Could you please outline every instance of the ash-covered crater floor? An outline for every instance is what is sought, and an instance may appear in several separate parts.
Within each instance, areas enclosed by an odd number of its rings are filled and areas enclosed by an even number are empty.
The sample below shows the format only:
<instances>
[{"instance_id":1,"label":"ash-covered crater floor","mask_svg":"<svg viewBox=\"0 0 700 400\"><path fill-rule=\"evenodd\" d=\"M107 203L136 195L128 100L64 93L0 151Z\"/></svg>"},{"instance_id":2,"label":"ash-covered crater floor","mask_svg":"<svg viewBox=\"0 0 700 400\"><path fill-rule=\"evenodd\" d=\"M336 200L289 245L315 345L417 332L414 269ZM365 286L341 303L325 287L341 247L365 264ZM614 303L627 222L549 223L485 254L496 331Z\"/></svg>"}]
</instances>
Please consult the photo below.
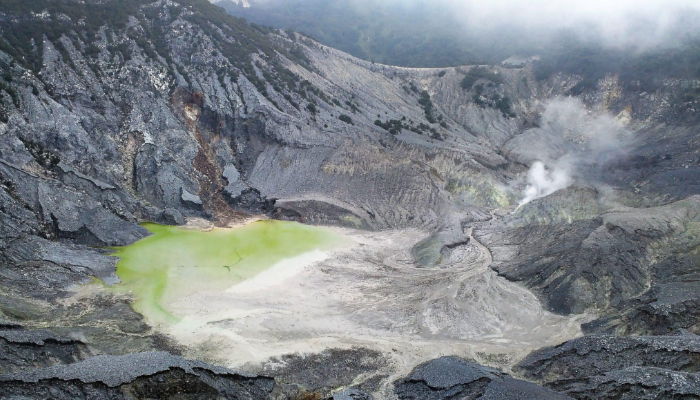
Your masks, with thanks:
<instances>
[{"instance_id":1,"label":"ash-covered crater floor","mask_svg":"<svg viewBox=\"0 0 700 400\"><path fill-rule=\"evenodd\" d=\"M186 356L253 372L273 374L288 367L290 355L331 354L335 351L366 352L372 355L372 369L359 378L360 382L375 379L373 390L390 392L394 381L404 376L421 363L447 355L454 355L507 369L535 349L558 344L581 335L580 323L590 320L585 314L562 316L546 311L535 295L520 285L500 277L490 267L492 260L491 252L471 236L471 228L465 227L465 240L444 249L440 263L431 267L420 267L411 252L414 246L427 238L429 233L416 229L371 232L342 228L333 228L348 239L351 245L328 251L316 250L283 260L252 278L225 289L202 290L169 301L166 307L181 319L175 324L155 324L157 330L171 337L183 347Z\"/></svg>"},{"instance_id":2,"label":"ash-covered crater floor","mask_svg":"<svg viewBox=\"0 0 700 400\"><path fill-rule=\"evenodd\" d=\"M495 398L613 398L625 400L700 397L700 256L700 148L697 77L666 70L687 58L684 53L652 67L654 85L644 87L618 73L584 77L556 63L545 77L534 60L516 68L504 65L475 65L435 69L398 68L359 60L294 32L255 27L202 0L100 0L65 2L35 0L0 4L0 378L0 394L18 398L202 398L294 399L300 394L359 399L357 390L390 399ZM297 253L242 284L169 299L168 305L187 315L179 324L158 326L135 311L133 297L89 284L95 278L111 283L118 261L103 248L129 245L149 235L140 222L180 225L192 217L220 225L260 213L270 218L336 228L358 244L343 251ZM251 376L182 359L178 356L257 372ZM524 188L537 188L525 205ZM535 387L515 378L525 378L545 387Z\"/></svg>"}]
</instances>

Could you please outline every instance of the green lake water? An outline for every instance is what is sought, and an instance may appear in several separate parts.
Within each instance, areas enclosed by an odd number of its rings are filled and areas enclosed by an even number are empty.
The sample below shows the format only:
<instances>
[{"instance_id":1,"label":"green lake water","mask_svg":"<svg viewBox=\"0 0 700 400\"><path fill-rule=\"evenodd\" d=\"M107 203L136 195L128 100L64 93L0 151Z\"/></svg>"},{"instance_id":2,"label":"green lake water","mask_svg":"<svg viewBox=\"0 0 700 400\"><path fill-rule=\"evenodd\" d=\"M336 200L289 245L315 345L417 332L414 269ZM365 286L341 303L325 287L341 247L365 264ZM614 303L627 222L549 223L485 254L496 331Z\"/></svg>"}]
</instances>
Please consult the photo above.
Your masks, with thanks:
<instances>
[{"instance_id":1,"label":"green lake water","mask_svg":"<svg viewBox=\"0 0 700 400\"><path fill-rule=\"evenodd\" d=\"M135 296L134 309L156 323L176 323L180 319L167 310L167 304L175 299L203 290L224 290L246 279L251 278L282 260L315 250L327 250L347 244L349 239L329 229L308 226L292 222L270 221L260 221L238 228L203 231L151 224L142 225L153 234L129 246L117 248L113 255L120 258L117 267L117 274L121 282L110 289L119 292L130 292Z\"/></svg>"}]
</instances>

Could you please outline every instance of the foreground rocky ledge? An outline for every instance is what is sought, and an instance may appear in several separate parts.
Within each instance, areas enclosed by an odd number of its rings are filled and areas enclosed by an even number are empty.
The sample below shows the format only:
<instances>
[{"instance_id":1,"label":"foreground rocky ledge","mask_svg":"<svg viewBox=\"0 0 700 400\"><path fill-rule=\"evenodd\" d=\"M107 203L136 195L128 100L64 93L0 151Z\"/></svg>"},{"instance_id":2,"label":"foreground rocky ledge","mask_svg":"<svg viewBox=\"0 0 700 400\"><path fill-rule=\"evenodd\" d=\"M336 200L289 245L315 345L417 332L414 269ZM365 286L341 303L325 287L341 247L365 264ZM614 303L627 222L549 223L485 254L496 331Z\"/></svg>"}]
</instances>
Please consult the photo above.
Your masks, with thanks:
<instances>
[{"instance_id":1,"label":"foreground rocky ledge","mask_svg":"<svg viewBox=\"0 0 700 400\"><path fill-rule=\"evenodd\" d=\"M700 337L682 331L678 336L660 336L636 337L594 335L572 340L561 345L535 351L516 366L515 370L529 379L540 381L548 387L579 399L600 398L631 399L669 399L674 398L691 399L700 397Z\"/></svg>"},{"instance_id":2,"label":"foreground rocky ledge","mask_svg":"<svg viewBox=\"0 0 700 400\"><path fill-rule=\"evenodd\" d=\"M470 399L493 400L501 399L522 400L533 399L550 400L563 400L572 398L529 382L515 379L497 370L455 357L443 357L418 366L406 379L396 383L396 393L400 399L430 400L451 399Z\"/></svg>"},{"instance_id":3,"label":"foreground rocky ledge","mask_svg":"<svg viewBox=\"0 0 700 400\"><path fill-rule=\"evenodd\" d=\"M0 376L0 391L10 398L16 396L24 398L83 399L160 398L216 398L257 399L269 398L274 386L273 378L237 373L225 368L217 367L198 361L192 361L164 352L146 352L122 356L97 356L75 363L25 371Z\"/></svg>"},{"instance_id":4,"label":"foreground rocky ledge","mask_svg":"<svg viewBox=\"0 0 700 400\"><path fill-rule=\"evenodd\" d=\"M451 280L439 276L471 245L482 242L492 255L497 273L532 290L549 310L563 314L593 311L601 318L583 327L585 332L666 336L681 328L700 334L700 271L698 267L700 207L700 165L695 104L689 121L672 104L694 83L668 79L653 94L634 89L608 77L580 97L582 114L601 111L628 121L635 139L626 158L589 166L580 170L576 185L531 203L512 216L495 209L517 204L519 191L507 190L541 155L555 160L578 146L566 121L547 117L543 106L577 86L581 78L560 73L543 82L531 68L484 67L502 84L485 78L470 90L459 84L476 66L422 70L389 67L361 61L290 32L261 32L233 18L211 26L218 11L206 2L138 0L117 23L96 10L103 5L125 7L115 0L84 0L55 13L3 3L1 39L13 42L16 32L34 30L44 39L23 45L34 66L0 51L0 189L0 315L29 327L53 329L62 336L0 324L0 398L282 398L298 396L276 384L289 382L293 392L306 381L315 396L358 399L371 397L356 391L335 392L363 379L349 357L311 364L303 378L275 374L276 379L240 374L176 357L166 338L155 334L126 298L97 292L69 302L75 286L96 278L113 283L116 259L94 246L127 245L147 234L137 221L182 224L188 216L226 223L238 215L231 208L314 224L335 225L371 230L417 228L437 233L413 252L417 262L434 277L435 287ZM574 398L698 398L696 339L589 337L537 352L523 362L516 373ZM450 357L424 364L396 384L398 398L512 398L517 390L525 399L560 395L493 370ZM473 101L476 87L485 87L485 95L511 98L515 118ZM389 294L412 300L423 294L413 280L402 279L408 296L394 290ZM442 123L428 121L426 99ZM470 324L453 324L444 325L463 335ZM331 375L342 368L344 381L331 381ZM473 228L473 243L465 243L466 227ZM511 302L518 315L527 315L520 304ZM393 135L385 126L406 125ZM84 36L85 21L97 30Z\"/></svg>"},{"instance_id":5,"label":"foreground rocky ledge","mask_svg":"<svg viewBox=\"0 0 700 400\"><path fill-rule=\"evenodd\" d=\"M277 389L274 378L236 372L197 361L192 361L164 352L145 352L121 356L95 356L75 363L20 371L0 376L0 391L4 394L0 398L65 399L120 399L163 398L194 399L204 398L253 399L291 398ZM447 399L456 397L474 399L571 399L566 396L528 382L514 379L500 371L454 357L443 357L417 367L408 377L396 383L395 393L399 399ZM359 390L351 388L337 392L332 396L332 400L371 400L372 396ZM321 395L315 392L297 396L297 398L322 399Z\"/></svg>"}]
</instances>

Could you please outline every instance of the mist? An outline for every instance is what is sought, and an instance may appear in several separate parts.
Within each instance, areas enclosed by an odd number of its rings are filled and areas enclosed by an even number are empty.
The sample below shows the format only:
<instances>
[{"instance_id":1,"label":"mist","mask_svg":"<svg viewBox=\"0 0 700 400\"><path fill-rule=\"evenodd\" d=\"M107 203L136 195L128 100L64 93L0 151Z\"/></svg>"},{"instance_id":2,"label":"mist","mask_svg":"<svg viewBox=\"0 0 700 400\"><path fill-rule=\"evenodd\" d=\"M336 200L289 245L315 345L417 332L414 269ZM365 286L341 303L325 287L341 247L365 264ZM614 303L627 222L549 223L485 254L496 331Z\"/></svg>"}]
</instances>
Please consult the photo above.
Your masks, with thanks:
<instances>
[{"instance_id":1,"label":"mist","mask_svg":"<svg viewBox=\"0 0 700 400\"><path fill-rule=\"evenodd\" d=\"M571 179L567 171L560 169L549 170L542 161L537 161L531 167L527 175L527 186L523 193L524 197L520 202L516 210L528 203L538 198L546 196L551 194L570 185Z\"/></svg>"},{"instance_id":2,"label":"mist","mask_svg":"<svg viewBox=\"0 0 700 400\"><path fill-rule=\"evenodd\" d=\"M617 47L631 47L640 50L677 45L689 35L697 35L699 31L700 2L685 0L618 0L614 1L594 0L569 0L565 1L537 0L522 1L516 0L496 0L488 2L473 0L439 0L454 9L469 29L487 31L509 27L535 38L539 36L545 37L558 34L563 30L575 33L582 40L594 41L603 45Z\"/></svg>"},{"instance_id":3,"label":"mist","mask_svg":"<svg viewBox=\"0 0 700 400\"><path fill-rule=\"evenodd\" d=\"M531 0L527 1L515 0L324 0L230 0L240 3L263 6L283 2L293 3L297 7L314 7L324 4L332 4L333 8L350 9L355 13L380 15L384 18L414 14L426 16L439 14L441 22L447 26L453 25L465 34L476 37L503 35L508 32L511 40L524 41L545 45L549 41L559 39L563 32L576 35L579 39L606 46L630 48L641 50L678 45L690 35L697 36L700 31L700 1L682 0L617 0L613 1L595 0ZM416 29L430 29L426 26L416 26Z\"/></svg>"},{"instance_id":4,"label":"mist","mask_svg":"<svg viewBox=\"0 0 700 400\"><path fill-rule=\"evenodd\" d=\"M605 112L595 112L587 109L579 99L570 97L560 97L550 100L546 105L540 121L541 127L524 132L514 146L518 148L519 154L530 160L530 168L525 177L525 187L522 191L522 197L516 210L534 200L551 194L568 187L578 181L595 182L600 180L601 170L610 163L626 158L632 146L633 134L625 125L623 120Z\"/></svg>"}]
</instances>

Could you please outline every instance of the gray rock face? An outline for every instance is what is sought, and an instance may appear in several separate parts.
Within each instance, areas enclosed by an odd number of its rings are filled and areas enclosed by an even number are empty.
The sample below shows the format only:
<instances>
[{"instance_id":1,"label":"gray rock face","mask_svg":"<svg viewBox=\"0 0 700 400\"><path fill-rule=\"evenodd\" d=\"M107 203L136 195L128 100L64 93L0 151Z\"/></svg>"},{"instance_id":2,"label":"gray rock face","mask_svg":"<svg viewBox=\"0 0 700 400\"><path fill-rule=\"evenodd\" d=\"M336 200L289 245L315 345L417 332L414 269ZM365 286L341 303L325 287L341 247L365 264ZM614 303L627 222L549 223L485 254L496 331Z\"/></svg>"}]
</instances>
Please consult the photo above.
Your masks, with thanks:
<instances>
[{"instance_id":1,"label":"gray rock face","mask_svg":"<svg viewBox=\"0 0 700 400\"><path fill-rule=\"evenodd\" d=\"M624 369L590 377L577 381L551 385L552 387L565 392L576 398L612 398L624 400L657 400L679 398L693 399L700 396L700 374L670 371L651 367L630 367Z\"/></svg>"},{"instance_id":2,"label":"gray rock face","mask_svg":"<svg viewBox=\"0 0 700 400\"><path fill-rule=\"evenodd\" d=\"M305 355L299 354L291 354L269 360L261 370L262 375L274 376L280 384L276 390L282 396L293 398L300 393L314 393L324 398L329 397L345 399L372 399L372 397L367 397L366 393L376 391L381 378L385 378L384 371L389 361L382 353L364 348L354 348L350 349L332 349L316 354ZM338 388L346 388L352 387L341 394L332 392ZM365 376L363 382L359 386L355 380L359 376Z\"/></svg>"},{"instance_id":3,"label":"gray rock face","mask_svg":"<svg viewBox=\"0 0 700 400\"><path fill-rule=\"evenodd\" d=\"M603 373L635 366L653 365L660 368L690 372L697 372L700 364L700 337L690 334L674 336L645 336L647 337L594 335L572 340L558 346L539 350L531 354L518 364L517 370L522 372L529 378L537 378L548 382L564 379L580 379L590 375L592 371Z\"/></svg>"},{"instance_id":4,"label":"gray rock face","mask_svg":"<svg viewBox=\"0 0 700 400\"><path fill-rule=\"evenodd\" d=\"M137 0L120 23L113 22L126 12L96 13L96 9L120 4L115 0L75 2L61 13L28 12L11 4L0 6L1 39L15 41L12 31L53 28L33 43L15 43L21 57L0 53L0 313L12 320L88 333L90 345L125 353L163 347L146 333L149 327L121 300L108 296L65 307L54 301L94 276L113 284L116 260L96 247L127 245L149 234L137 221L183 225L185 217L205 217L223 225L244 212L262 213L283 219L372 230L412 227L430 230L432 235L412 251L420 267L443 267L467 246L466 228L491 251L496 272L533 290L550 310L564 314L588 311L600 315L585 331L623 334L666 335L680 328L700 333L699 198L697 129L675 118L669 103L688 82L666 81L656 93L638 93L609 78L581 98L592 114L606 111L627 121L634 140L625 156L576 174L577 185L532 202L511 215L494 209L516 205L521 194L512 187L541 152L553 159L574 150L578 145L555 126L539 126L543 105L577 85L580 77L557 75L547 81L537 81L531 64L521 68L488 67L503 83L482 81L490 94L511 98L515 117L473 102L474 90L461 88L461 80L473 66L432 70L388 67L362 61L295 34L259 31L238 20L224 18L203 2ZM81 398L166 397L179 391L191 396L267 396L268 381L262 382L151 353L122 359L106 357L67 368L39 370L4 381L4 388L18 396ZM556 383L576 397L617 396L628 386L639 397L664 394L670 379L695 379L685 365L696 363L695 350L669 351L647 340L633 345L623 341L586 354L623 354L649 373L615 364L591 378L577 375L571 385ZM404 398L441 398L453 395L487 398L557 398L555 393L462 360L446 358L422 366L396 388ZM347 365L333 363L324 353L306 361L288 360L301 371L278 371L284 378L327 393L352 384L360 371L381 367L381 357L351 354ZM84 357L79 344L46 339L35 342L1 342L16 355L7 365L41 367ZM601 367L593 358L549 354L531 378L545 380L546 365ZM441 123L430 123L419 100L425 90ZM667 392L690 396L693 391L680 384ZM394 132L383 128L391 121L402 121ZM146 375L128 368L142 362ZM38 363L21 363L36 351ZM360 388L371 392L377 381Z\"/></svg>"},{"instance_id":5,"label":"gray rock face","mask_svg":"<svg viewBox=\"0 0 700 400\"><path fill-rule=\"evenodd\" d=\"M263 92L260 78L230 61L241 57L220 45L220 40L204 26L197 26L181 7L143 1L143 13L135 12L134 26L161 24L150 12L158 9L174 19L162 35L166 47L159 47L159 57L153 57L149 49L129 38L119 43L106 27L95 39L100 50L93 59L85 54L83 46L67 37L42 45L42 74L18 68L16 86L31 85L40 92L23 91L22 107L10 113L5 139L14 139L13 150L28 142L61 158L55 169L63 183L105 203L104 197L123 203L125 220L157 218L159 211L147 207L174 208L186 215L202 215L201 211L221 213L226 199L237 208L265 209L260 204L273 199L328 198L375 216L372 227L433 226L451 202L445 188L448 181L486 189L460 193L461 200L484 205L497 204L504 170L495 174L489 167L506 165L506 161L493 150L491 138L515 134L519 120L504 118L498 111L469 112L475 119L464 118L461 111L452 111L458 101L468 102L470 96L446 81L460 79L456 70L442 79L434 72L374 66L312 42L275 35L272 39L282 54L288 49L300 49L309 64L303 67L289 59L264 60L256 54L240 62L257 62L255 68L274 77L284 67L301 82L308 81L311 86L270 81ZM403 88L411 82L431 92L446 126L427 122L417 94L407 94ZM44 161L35 152L18 157L7 145L0 153L24 169ZM413 126L394 136L374 123L378 115L381 120L402 119ZM324 216L302 215L306 220L342 221L334 214ZM113 46L131 47L129 60ZM353 125L338 120L341 114L352 114ZM195 41L183 32L199 32L204 39ZM314 114L300 105L317 104ZM498 90L506 92L514 90L509 83ZM514 86L520 76L510 76Z\"/></svg>"},{"instance_id":6,"label":"gray rock face","mask_svg":"<svg viewBox=\"0 0 700 400\"><path fill-rule=\"evenodd\" d=\"M0 331L0 373L4 374L61 364L66 364L82 360L90 356L91 352L85 344L77 340L60 336L44 331L30 331L19 329Z\"/></svg>"},{"instance_id":7,"label":"gray rock face","mask_svg":"<svg viewBox=\"0 0 700 400\"><path fill-rule=\"evenodd\" d=\"M40 399L48 397L58 399L116 399L139 398L167 398L173 396L190 399L209 397L247 399L255 400L269 398L274 384L273 379L236 373L227 369L213 366L200 362L186 360L164 352L134 354L123 356L96 356L76 363L8 374L0 376L0 387L4 396Z\"/></svg>"},{"instance_id":8,"label":"gray rock face","mask_svg":"<svg viewBox=\"0 0 700 400\"><path fill-rule=\"evenodd\" d=\"M40 176L30 173L17 166L0 161L0 175L12 185L15 201L25 205L37 215L40 224L48 228L45 233L61 238L70 239L80 244L108 246L115 246L128 244L146 235L148 231L136 225L131 221L125 220L129 216L117 214L108 209L99 201L93 198L87 193L67 187L58 181L45 179Z\"/></svg>"},{"instance_id":9,"label":"gray rock face","mask_svg":"<svg viewBox=\"0 0 700 400\"><path fill-rule=\"evenodd\" d=\"M538 200L524 207L521 213L482 225L475 232L475 236L494 252L494 268L508 279L524 282L539 293L549 308L558 313L582 312L587 309L597 309L614 317L586 325L588 330L646 334L668 333L681 328L696 331L698 320L686 311L696 300L700 294L696 273L697 263L691 260L700 240L694 233L694 224L700 214L700 205L696 196L666 206L643 209L617 208L598 214L600 207L592 197L555 196Z\"/></svg>"},{"instance_id":10,"label":"gray rock face","mask_svg":"<svg viewBox=\"0 0 700 400\"><path fill-rule=\"evenodd\" d=\"M203 210L203 202L199 196L191 193L185 189L181 187L181 199L183 203L186 207L198 210Z\"/></svg>"},{"instance_id":11,"label":"gray rock face","mask_svg":"<svg viewBox=\"0 0 700 400\"><path fill-rule=\"evenodd\" d=\"M333 400L374 400L374 397L368 394L355 389L348 389L341 392L337 393L333 395Z\"/></svg>"},{"instance_id":12,"label":"gray rock face","mask_svg":"<svg viewBox=\"0 0 700 400\"><path fill-rule=\"evenodd\" d=\"M247 185L241 181L241 177L240 174L234 165L228 164L224 169L222 176L225 180L226 178L227 184L224 188L224 192L227 196L231 198L235 198L241 195L244 190L248 189Z\"/></svg>"},{"instance_id":13,"label":"gray rock face","mask_svg":"<svg viewBox=\"0 0 700 400\"><path fill-rule=\"evenodd\" d=\"M396 394L399 399L420 399L424 400L462 398L469 399L523 399L570 399L570 397L528 382L514 379L497 370L454 357L442 357L419 366L406 378L396 383Z\"/></svg>"},{"instance_id":14,"label":"gray rock face","mask_svg":"<svg viewBox=\"0 0 700 400\"><path fill-rule=\"evenodd\" d=\"M519 363L515 369L529 379L536 380L555 390L565 393L575 398L661 399L668 398L692 398L700 393L700 376L697 371L700 364L700 337L689 333L676 336L632 337L610 336L588 336L570 341L558 346L539 350L531 354Z\"/></svg>"},{"instance_id":15,"label":"gray rock face","mask_svg":"<svg viewBox=\"0 0 700 400\"><path fill-rule=\"evenodd\" d=\"M158 221L168 225L185 225L185 220L182 214L178 210L171 208L164 209Z\"/></svg>"}]
</instances>

